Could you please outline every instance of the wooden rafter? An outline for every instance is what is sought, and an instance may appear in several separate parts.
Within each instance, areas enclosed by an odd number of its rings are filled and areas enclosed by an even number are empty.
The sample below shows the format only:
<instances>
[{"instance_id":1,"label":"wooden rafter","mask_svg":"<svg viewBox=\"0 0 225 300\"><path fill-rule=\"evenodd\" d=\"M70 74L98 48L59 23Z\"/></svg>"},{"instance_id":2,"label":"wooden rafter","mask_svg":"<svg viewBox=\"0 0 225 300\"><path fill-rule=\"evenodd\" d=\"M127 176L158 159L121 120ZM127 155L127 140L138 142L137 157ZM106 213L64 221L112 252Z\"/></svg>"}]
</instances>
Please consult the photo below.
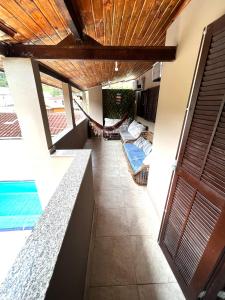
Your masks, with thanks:
<instances>
[{"instance_id":1,"label":"wooden rafter","mask_svg":"<svg viewBox=\"0 0 225 300\"><path fill-rule=\"evenodd\" d=\"M8 45L4 43L0 43L0 56L8 57L6 56L8 56L8 51L9 53L8 49L9 49Z\"/></svg>"},{"instance_id":2,"label":"wooden rafter","mask_svg":"<svg viewBox=\"0 0 225 300\"><path fill-rule=\"evenodd\" d=\"M26 57L38 59L63 59L86 60L100 60L123 61L174 61L176 54L176 46L166 46L144 47L135 47L107 46L86 45L76 46L67 46L61 47L57 46L35 45L27 45L18 44L14 45L11 45L4 49L2 47L3 55L10 57Z\"/></svg>"},{"instance_id":3,"label":"wooden rafter","mask_svg":"<svg viewBox=\"0 0 225 300\"><path fill-rule=\"evenodd\" d=\"M84 39L83 38L83 25L81 19L80 14L78 10L73 2L69 0L55 0L57 4L60 11L64 17L68 26L75 38L75 39L80 40Z\"/></svg>"},{"instance_id":4,"label":"wooden rafter","mask_svg":"<svg viewBox=\"0 0 225 300\"><path fill-rule=\"evenodd\" d=\"M71 33L60 42L57 45L57 47L62 47L84 45L100 46L102 45L87 35L85 34L83 34L83 39L81 40L76 40L73 34Z\"/></svg>"},{"instance_id":5,"label":"wooden rafter","mask_svg":"<svg viewBox=\"0 0 225 300\"><path fill-rule=\"evenodd\" d=\"M13 29L8 26L3 22L0 20L0 30L2 31L9 36L13 38L16 34L17 32Z\"/></svg>"},{"instance_id":6,"label":"wooden rafter","mask_svg":"<svg viewBox=\"0 0 225 300\"><path fill-rule=\"evenodd\" d=\"M61 41L57 44L57 46L62 47L67 46L76 45L77 40L75 38L73 34L72 33L67 36Z\"/></svg>"}]
</instances>

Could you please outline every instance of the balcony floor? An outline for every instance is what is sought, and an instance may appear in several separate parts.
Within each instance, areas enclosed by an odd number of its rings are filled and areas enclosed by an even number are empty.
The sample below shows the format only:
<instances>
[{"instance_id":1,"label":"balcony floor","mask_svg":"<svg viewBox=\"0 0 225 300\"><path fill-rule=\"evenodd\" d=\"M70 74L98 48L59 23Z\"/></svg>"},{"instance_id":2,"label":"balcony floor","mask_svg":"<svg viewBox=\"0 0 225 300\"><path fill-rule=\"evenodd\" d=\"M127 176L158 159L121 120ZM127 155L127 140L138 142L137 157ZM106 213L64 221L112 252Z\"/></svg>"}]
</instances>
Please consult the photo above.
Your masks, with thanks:
<instances>
[{"instance_id":1,"label":"balcony floor","mask_svg":"<svg viewBox=\"0 0 225 300\"><path fill-rule=\"evenodd\" d=\"M175 300L183 300L184 297L157 243L157 239L160 223L152 207L148 196L146 187L140 187L134 183L131 176L128 171L127 163L122 150L122 145L120 141L105 141L97 138L87 141L85 148L93 149L92 155L95 199L95 214L91 245L90 262L88 270L88 286L86 300Z\"/></svg>"}]
</instances>

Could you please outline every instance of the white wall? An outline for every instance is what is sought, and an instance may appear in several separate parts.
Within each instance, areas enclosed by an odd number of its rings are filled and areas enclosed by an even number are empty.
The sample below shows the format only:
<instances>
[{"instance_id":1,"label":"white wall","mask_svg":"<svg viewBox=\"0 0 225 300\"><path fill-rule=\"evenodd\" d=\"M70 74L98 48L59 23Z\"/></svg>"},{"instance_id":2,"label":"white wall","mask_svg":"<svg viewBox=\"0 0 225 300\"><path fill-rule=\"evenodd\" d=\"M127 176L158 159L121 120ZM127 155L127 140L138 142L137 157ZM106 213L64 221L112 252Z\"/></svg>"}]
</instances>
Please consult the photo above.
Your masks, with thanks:
<instances>
[{"instance_id":1,"label":"white wall","mask_svg":"<svg viewBox=\"0 0 225 300\"><path fill-rule=\"evenodd\" d=\"M24 180L31 179L36 181L40 199L43 208L46 206L51 196L71 162L72 158L52 157L49 152L47 141L50 137L50 131L46 132L43 121L40 105L44 106L44 100L42 92L39 72L37 63L31 59L23 58L4 58L4 68L11 93L15 104L15 108L20 125L23 140L19 143L16 141L9 141L1 142L1 146L0 155L4 161L3 163L0 159L1 175L4 180ZM12 150L15 157L11 160ZM47 122L47 113L44 118ZM11 165L13 161L16 165ZM6 156L2 156L5 152ZM15 163L15 158L18 160Z\"/></svg>"},{"instance_id":2,"label":"white wall","mask_svg":"<svg viewBox=\"0 0 225 300\"><path fill-rule=\"evenodd\" d=\"M225 0L206 0L202 1L196 0L192 0L186 8L182 12L169 28L167 32L166 45L178 45L177 52L177 56L175 62L164 63L163 68L162 81L161 79L158 107L154 134L152 160L149 177L148 188L149 193L155 208L160 216L162 215L166 199L172 172L172 165L175 158L184 117L187 104L199 48L203 30L203 28L218 18L225 14Z\"/></svg>"},{"instance_id":3,"label":"white wall","mask_svg":"<svg viewBox=\"0 0 225 300\"><path fill-rule=\"evenodd\" d=\"M139 80L143 77L145 77L144 88L144 90L157 86L161 83L157 82L153 82L152 79L152 69L151 69L146 72L140 77L138 78ZM154 132L154 129L155 123L148 121L138 116L137 115L135 119L139 122L140 122L146 126L148 126L149 130L153 132Z\"/></svg>"},{"instance_id":4,"label":"white wall","mask_svg":"<svg viewBox=\"0 0 225 300\"><path fill-rule=\"evenodd\" d=\"M102 93L102 87L100 86L95 86L97 87L90 88L86 94L86 99L88 100L89 112L90 116L96 121L101 124L103 123L103 112Z\"/></svg>"}]
</instances>

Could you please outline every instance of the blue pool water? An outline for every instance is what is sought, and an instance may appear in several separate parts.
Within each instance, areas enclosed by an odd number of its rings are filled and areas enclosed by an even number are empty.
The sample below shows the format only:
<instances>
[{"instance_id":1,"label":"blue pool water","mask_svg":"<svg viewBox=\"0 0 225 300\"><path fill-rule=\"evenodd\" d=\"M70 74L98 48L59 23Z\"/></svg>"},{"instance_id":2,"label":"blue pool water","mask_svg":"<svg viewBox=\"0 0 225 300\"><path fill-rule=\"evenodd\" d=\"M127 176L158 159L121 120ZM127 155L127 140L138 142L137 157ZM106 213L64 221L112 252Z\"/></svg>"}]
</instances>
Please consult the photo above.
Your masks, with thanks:
<instances>
[{"instance_id":1,"label":"blue pool water","mask_svg":"<svg viewBox=\"0 0 225 300\"><path fill-rule=\"evenodd\" d=\"M33 228L42 212L40 201L38 195L36 186L34 181L6 181L4 182L0 182L0 231L15 230L27 230Z\"/></svg>"}]
</instances>

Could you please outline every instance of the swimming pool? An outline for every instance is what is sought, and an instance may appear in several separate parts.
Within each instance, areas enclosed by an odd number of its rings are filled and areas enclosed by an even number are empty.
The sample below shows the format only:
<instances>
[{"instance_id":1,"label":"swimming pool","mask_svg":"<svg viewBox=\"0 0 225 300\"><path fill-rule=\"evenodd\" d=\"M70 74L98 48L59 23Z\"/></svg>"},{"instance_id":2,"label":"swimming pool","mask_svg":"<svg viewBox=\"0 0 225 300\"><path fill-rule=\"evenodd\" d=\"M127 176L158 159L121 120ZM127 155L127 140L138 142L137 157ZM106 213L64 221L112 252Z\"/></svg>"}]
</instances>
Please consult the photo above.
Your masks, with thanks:
<instances>
[{"instance_id":1,"label":"swimming pool","mask_svg":"<svg viewBox=\"0 0 225 300\"><path fill-rule=\"evenodd\" d=\"M40 201L38 195L36 186L34 181L2 181L0 184L0 231L19 230L29 230L33 228L42 212Z\"/></svg>"}]
</instances>

